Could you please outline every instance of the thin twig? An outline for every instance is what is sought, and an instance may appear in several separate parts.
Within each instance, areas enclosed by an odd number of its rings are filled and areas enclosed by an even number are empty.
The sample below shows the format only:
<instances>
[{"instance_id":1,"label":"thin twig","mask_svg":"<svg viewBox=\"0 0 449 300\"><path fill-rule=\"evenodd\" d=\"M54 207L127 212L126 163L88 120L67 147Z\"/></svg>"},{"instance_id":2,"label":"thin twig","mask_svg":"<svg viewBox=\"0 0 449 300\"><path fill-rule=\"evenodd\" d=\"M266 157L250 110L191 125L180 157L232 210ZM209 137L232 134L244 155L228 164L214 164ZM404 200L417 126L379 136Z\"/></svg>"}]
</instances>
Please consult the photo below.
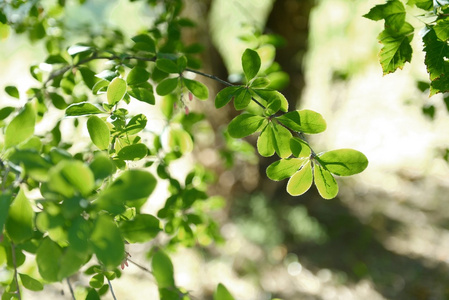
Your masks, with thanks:
<instances>
[{"instance_id":1,"label":"thin twig","mask_svg":"<svg viewBox=\"0 0 449 300\"><path fill-rule=\"evenodd\" d=\"M147 268L135 262L128 258L127 261L131 262L133 264L144 271L149 272L147 273L152 274L151 270L150 270Z\"/></svg>"},{"instance_id":2,"label":"thin twig","mask_svg":"<svg viewBox=\"0 0 449 300\"><path fill-rule=\"evenodd\" d=\"M72 297L73 300L76 300L72 286L70 282L69 278L66 278L67 283L69 287L70 293Z\"/></svg>"},{"instance_id":3,"label":"thin twig","mask_svg":"<svg viewBox=\"0 0 449 300\"><path fill-rule=\"evenodd\" d=\"M108 282L109 287L113 298L115 300L117 300L116 296L115 296L112 285L109 279L109 278L106 277L106 278Z\"/></svg>"},{"instance_id":4,"label":"thin twig","mask_svg":"<svg viewBox=\"0 0 449 300\"><path fill-rule=\"evenodd\" d=\"M11 243L12 257L13 261L14 271L14 278L17 290L16 292L18 300L21 300L21 295L18 280L18 276L16 259L15 250L15 245L12 241Z\"/></svg>"}]
</instances>

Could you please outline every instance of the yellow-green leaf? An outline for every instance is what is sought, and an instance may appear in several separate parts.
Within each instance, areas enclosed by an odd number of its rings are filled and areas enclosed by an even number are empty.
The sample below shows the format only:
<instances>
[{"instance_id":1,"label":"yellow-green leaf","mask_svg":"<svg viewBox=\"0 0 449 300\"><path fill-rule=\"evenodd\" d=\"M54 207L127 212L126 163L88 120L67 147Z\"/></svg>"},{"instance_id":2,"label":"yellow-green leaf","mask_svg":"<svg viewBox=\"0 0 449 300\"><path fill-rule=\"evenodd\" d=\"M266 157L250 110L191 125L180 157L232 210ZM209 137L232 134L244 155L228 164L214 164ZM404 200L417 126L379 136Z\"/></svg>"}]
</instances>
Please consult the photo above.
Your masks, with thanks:
<instances>
[{"instance_id":1,"label":"yellow-green leaf","mask_svg":"<svg viewBox=\"0 0 449 300\"><path fill-rule=\"evenodd\" d=\"M288 182L287 187L287 191L290 195L295 196L301 195L305 193L311 186L313 181L313 176L312 172L311 163L309 159L302 167L301 169L292 176Z\"/></svg>"}]
</instances>

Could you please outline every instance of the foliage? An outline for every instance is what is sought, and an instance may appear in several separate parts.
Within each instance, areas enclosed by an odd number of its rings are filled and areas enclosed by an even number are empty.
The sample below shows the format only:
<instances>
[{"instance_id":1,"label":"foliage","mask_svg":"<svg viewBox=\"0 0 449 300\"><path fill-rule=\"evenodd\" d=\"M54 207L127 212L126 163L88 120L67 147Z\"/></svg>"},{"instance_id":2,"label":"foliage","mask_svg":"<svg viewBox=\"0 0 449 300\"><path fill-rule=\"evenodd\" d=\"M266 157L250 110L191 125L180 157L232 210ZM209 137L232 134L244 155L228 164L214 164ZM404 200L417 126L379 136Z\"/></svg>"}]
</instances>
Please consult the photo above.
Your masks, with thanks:
<instances>
[{"instance_id":1,"label":"foliage","mask_svg":"<svg viewBox=\"0 0 449 300\"><path fill-rule=\"evenodd\" d=\"M319 113L309 110L289 110L287 99L270 85L269 66L262 69L260 48L244 50L241 61L245 82L235 85L200 71L201 60L197 56L201 46L184 44L181 39L182 28L195 25L192 21L181 16L182 1L146 1L149 8L158 5L160 12L152 27L130 38L117 29L83 37L85 42L66 47L63 18L65 0L49 8L38 2L15 1L0 3L0 22L18 34L26 33L31 41L44 40L48 54L45 63L51 70L35 65L30 67L30 73L38 82L37 86L28 90L24 107L2 107L0 111L2 130L0 220L2 235L0 246L0 260L13 275L0 283L6 288L1 300L20 298L20 287L36 291L42 290L42 284L66 279L83 269L91 278L85 290L85 299L97 299L112 289L111 280L121 276L118 266L129 263L124 243L152 243L152 273L158 286L161 299L189 299L189 293L176 285L173 266L167 253L179 246L207 245L221 239L217 224L209 213L216 205L206 192L210 177L204 168L196 167L181 181L170 173L171 164L193 150L195 146L194 125L206 117L202 114L189 111L185 98L206 100L210 97L208 87L198 80L199 76L215 80L227 86L215 96L215 107L220 108L232 101L236 110L244 111L228 124L228 135L237 139L258 133L257 150L262 156L269 157L275 154L281 158L267 167L267 176L276 181L288 178L287 191L292 195L302 195L314 184L323 198L332 199L338 194L338 186L334 176L346 176L359 173L367 167L367 157L354 149L340 149L316 154L303 134L317 134L326 130L326 122ZM389 11L399 9L386 7L372 13L373 18L385 17L392 24L382 41L393 44L401 59L407 61L407 34L402 21ZM152 118L144 112L131 116L126 105L139 100L149 106L160 102L167 123L162 136L150 129ZM155 216L143 212L142 208L161 180L167 181L169 194L164 206ZM70 132L63 132L61 122L71 122L75 131L79 126L87 129L91 144L80 151L76 141L65 138ZM59 111L63 114L47 133L35 135L36 124L47 120L49 111ZM26 262L25 253L35 255L39 275L19 273L18 269ZM234 299L221 283L217 288L214 299ZM4 91L13 98L24 99L15 86L7 86ZM163 234L168 237L166 243L156 242L156 237ZM29 197L29 191L36 191L40 196L36 200ZM25 12L21 18L12 17L16 11ZM434 75L440 80L445 72L440 71ZM59 27L60 31L51 31L51 27ZM398 63L395 55L394 66Z\"/></svg>"},{"instance_id":2,"label":"foliage","mask_svg":"<svg viewBox=\"0 0 449 300\"><path fill-rule=\"evenodd\" d=\"M411 14L421 20L425 25L421 34L424 46L423 50L425 53L425 63L430 81L430 96L439 93L444 93L449 91L449 82L448 78L449 64L447 60L449 53L448 43L449 35L449 2L444 0L415 0L407 1L406 7L401 0L389 0L385 2L387 3L374 6L364 17L375 21L384 20L384 30L379 34L378 39L383 45L380 54L380 62L382 66L384 74L387 74L403 68L406 62L410 62L412 57L412 48L410 44L413 38L415 29L406 19ZM423 13L415 15L416 9L418 9Z\"/></svg>"}]
</instances>

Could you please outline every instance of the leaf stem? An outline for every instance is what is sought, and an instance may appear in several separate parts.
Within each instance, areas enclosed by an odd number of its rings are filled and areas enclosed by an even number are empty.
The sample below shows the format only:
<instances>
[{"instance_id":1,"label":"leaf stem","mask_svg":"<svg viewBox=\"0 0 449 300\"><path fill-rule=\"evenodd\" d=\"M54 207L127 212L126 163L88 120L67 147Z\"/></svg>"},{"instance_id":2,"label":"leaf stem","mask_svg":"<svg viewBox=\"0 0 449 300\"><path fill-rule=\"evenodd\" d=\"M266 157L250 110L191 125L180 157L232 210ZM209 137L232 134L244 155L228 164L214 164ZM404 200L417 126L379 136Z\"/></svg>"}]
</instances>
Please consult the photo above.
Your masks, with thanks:
<instances>
[{"instance_id":1,"label":"leaf stem","mask_svg":"<svg viewBox=\"0 0 449 300\"><path fill-rule=\"evenodd\" d=\"M12 241L11 243L12 257L13 261L14 271L14 279L16 286L16 292L18 300L21 300L21 295L18 280L17 264L16 260L15 249L15 245Z\"/></svg>"},{"instance_id":2,"label":"leaf stem","mask_svg":"<svg viewBox=\"0 0 449 300\"><path fill-rule=\"evenodd\" d=\"M70 293L72 297L73 300L76 300L72 286L70 282L69 278L66 278L67 283L69 287Z\"/></svg>"},{"instance_id":3,"label":"leaf stem","mask_svg":"<svg viewBox=\"0 0 449 300\"><path fill-rule=\"evenodd\" d=\"M109 277L108 279L106 275L106 278L108 282L109 287L113 298L114 300L118 300L117 299L113 290L112 284L111 283L109 279Z\"/></svg>"}]
</instances>

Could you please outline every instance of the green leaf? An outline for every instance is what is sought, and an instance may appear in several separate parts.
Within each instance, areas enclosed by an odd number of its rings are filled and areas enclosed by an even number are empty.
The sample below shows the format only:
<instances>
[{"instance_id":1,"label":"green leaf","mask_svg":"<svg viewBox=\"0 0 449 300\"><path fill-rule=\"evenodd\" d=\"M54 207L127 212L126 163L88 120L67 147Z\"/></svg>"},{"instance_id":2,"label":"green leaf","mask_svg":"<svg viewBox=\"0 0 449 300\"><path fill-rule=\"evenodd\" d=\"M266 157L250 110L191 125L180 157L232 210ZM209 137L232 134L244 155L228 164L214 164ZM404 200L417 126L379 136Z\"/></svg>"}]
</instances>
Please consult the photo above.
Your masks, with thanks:
<instances>
[{"instance_id":1,"label":"green leaf","mask_svg":"<svg viewBox=\"0 0 449 300\"><path fill-rule=\"evenodd\" d=\"M278 156L282 158L286 158L292 154L292 152L290 148L290 140L292 137L292 135L290 131L282 126L274 123L272 123L273 125L273 129L272 133L274 138L274 148Z\"/></svg>"},{"instance_id":2,"label":"green leaf","mask_svg":"<svg viewBox=\"0 0 449 300\"><path fill-rule=\"evenodd\" d=\"M356 174L361 172L367 168L368 164L368 160L364 154L356 150L350 149L339 149L322 153L318 155L317 159L322 166L332 173L341 176L348 176Z\"/></svg>"},{"instance_id":3,"label":"green leaf","mask_svg":"<svg viewBox=\"0 0 449 300\"><path fill-rule=\"evenodd\" d=\"M439 40L434 30L430 28L423 37L425 57L425 64L427 68L431 82L431 95L438 93L443 92L449 91L449 84L447 84L449 76L449 63L446 59L449 55L449 45L445 42Z\"/></svg>"},{"instance_id":4,"label":"green leaf","mask_svg":"<svg viewBox=\"0 0 449 300\"><path fill-rule=\"evenodd\" d=\"M143 243L155 238L162 229L161 225L158 219L151 215L147 214L138 214L133 220L124 222L120 224L120 229L124 237L128 242L133 243Z\"/></svg>"},{"instance_id":5,"label":"green leaf","mask_svg":"<svg viewBox=\"0 0 449 300\"><path fill-rule=\"evenodd\" d=\"M216 291L214 294L214 296L213 300L235 300L235 299L223 284L219 283Z\"/></svg>"},{"instance_id":6,"label":"green leaf","mask_svg":"<svg viewBox=\"0 0 449 300\"><path fill-rule=\"evenodd\" d=\"M81 116L95 114L106 113L94 105L87 102L79 102L81 103L76 103L72 104L66 109L65 114L67 116Z\"/></svg>"},{"instance_id":7,"label":"green leaf","mask_svg":"<svg viewBox=\"0 0 449 300\"><path fill-rule=\"evenodd\" d=\"M45 63L50 64L68 64L67 60L63 57L61 55L57 54L58 55L50 55L45 61Z\"/></svg>"},{"instance_id":8,"label":"green leaf","mask_svg":"<svg viewBox=\"0 0 449 300\"><path fill-rule=\"evenodd\" d=\"M14 107L6 106L0 109L0 121L6 119L15 109Z\"/></svg>"},{"instance_id":9,"label":"green leaf","mask_svg":"<svg viewBox=\"0 0 449 300\"><path fill-rule=\"evenodd\" d=\"M152 262L152 267L153 275L155 278L159 289L170 288L175 286L173 265L170 259L164 252L160 250L153 255Z\"/></svg>"},{"instance_id":10,"label":"green leaf","mask_svg":"<svg viewBox=\"0 0 449 300\"><path fill-rule=\"evenodd\" d=\"M270 85L270 80L266 77L260 77L256 78L251 82L249 86L254 89L266 88L267 87Z\"/></svg>"},{"instance_id":11,"label":"green leaf","mask_svg":"<svg viewBox=\"0 0 449 300\"><path fill-rule=\"evenodd\" d=\"M151 53L155 53L156 51L156 45L154 40L148 35L144 34L140 34L140 35L135 36L131 39L136 43L133 48L135 50L147 52Z\"/></svg>"},{"instance_id":12,"label":"green leaf","mask_svg":"<svg viewBox=\"0 0 449 300\"><path fill-rule=\"evenodd\" d=\"M292 130L305 133L312 134L324 132L327 126L325 121L321 114L314 111L304 109L306 110L300 110L289 112L283 115L275 118L284 125Z\"/></svg>"},{"instance_id":13,"label":"green leaf","mask_svg":"<svg viewBox=\"0 0 449 300\"><path fill-rule=\"evenodd\" d=\"M263 117L247 113L245 113L236 117L229 123L228 127L228 131L230 135L234 138L242 138L262 130L269 122Z\"/></svg>"},{"instance_id":14,"label":"green leaf","mask_svg":"<svg viewBox=\"0 0 449 300\"><path fill-rule=\"evenodd\" d=\"M275 90L269 89L253 89L255 90L251 90L268 104L276 101L280 101L281 105L280 110L284 112L288 112L288 102L284 95L279 92Z\"/></svg>"},{"instance_id":15,"label":"green leaf","mask_svg":"<svg viewBox=\"0 0 449 300\"><path fill-rule=\"evenodd\" d=\"M12 97L19 99L20 97L19 92L17 88L18 87L12 86L6 86L4 90L5 90L6 93Z\"/></svg>"},{"instance_id":16,"label":"green leaf","mask_svg":"<svg viewBox=\"0 0 449 300\"><path fill-rule=\"evenodd\" d=\"M78 69L80 72L83 80L87 87L92 90L96 83L100 81L100 79L99 78L95 76L95 72L90 69L91 68L85 67L79 67Z\"/></svg>"},{"instance_id":17,"label":"green leaf","mask_svg":"<svg viewBox=\"0 0 449 300\"><path fill-rule=\"evenodd\" d=\"M121 263L124 258L125 251L124 246L124 241L123 241L119 230L111 217L104 215L99 215L95 223L93 231L90 238L90 242L96 255L100 262L102 262L107 269L111 269L117 267Z\"/></svg>"},{"instance_id":18,"label":"green leaf","mask_svg":"<svg viewBox=\"0 0 449 300\"><path fill-rule=\"evenodd\" d=\"M43 290L43 284L39 281L35 279L28 275L21 273L19 273L20 278L23 286L29 290L34 291L39 291Z\"/></svg>"},{"instance_id":19,"label":"green leaf","mask_svg":"<svg viewBox=\"0 0 449 300\"><path fill-rule=\"evenodd\" d=\"M336 197L338 193L338 185L335 179L331 173L316 163L314 166L314 183L317 188L320 195L325 199L331 199Z\"/></svg>"},{"instance_id":20,"label":"green leaf","mask_svg":"<svg viewBox=\"0 0 449 300\"><path fill-rule=\"evenodd\" d=\"M96 116L90 116L88 119L87 123L87 127L90 137L92 141L100 150L104 150L108 148L109 146L110 135L110 131L108 126L106 122Z\"/></svg>"},{"instance_id":21,"label":"green leaf","mask_svg":"<svg viewBox=\"0 0 449 300\"><path fill-rule=\"evenodd\" d=\"M33 230L34 226L33 222L34 220L34 212L31 206L30 201L26 196L22 187L18 194L11 204L9 208L9 212L6 221L5 225L5 229L12 241L17 244L21 243L31 238L33 234Z\"/></svg>"},{"instance_id":22,"label":"green leaf","mask_svg":"<svg viewBox=\"0 0 449 300\"><path fill-rule=\"evenodd\" d=\"M3 232L3 227L6 221L8 215L9 209L11 202L12 197L11 192L5 191L0 194L0 231Z\"/></svg>"},{"instance_id":23,"label":"green leaf","mask_svg":"<svg viewBox=\"0 0 449 300\"><path fill-rule=\"evenodd\" d=\"M188 153L192 151L193 149L193 143L192 138L188 132L181 128L171 128L168 135L168 145L172 150L181 152L182 153Z\"/></svg>"},{"instance_id":24,"label":"green leaf","mask_svg":"<svg viewBox=\"0 0 449 300\"><path fill-rule=\"evenodd\" d=\"M6 149L15 146L24 141L33 135L36 118L36 114L33 107L31 102L28 102L24 107L12 120L6 128L5 133L5 137L4 148Z\"/></svg>"},{"instance_id":25,"label":"green leaf","mask_svg":"<svg viewBox=\"0 0 449 300\"><path fill-rule=\"evenodd\" d=\"M313 181L313 176L312 172L311 163L308 159L307 161L298 172L295 173L289 180L287 186L287 191L290 195L295 196L301 195L305 193L311 186Z\"/></svg>"},{"instance_id":26,"label":"green leaf","mask_svg":"<svg viewBox=\"0 0 449 300\"><path fill-rule=\"evenodd\" d=\"M378 5L374 7L366 14L363 16L366 18L377 21L380 20L385 19L385 28L390 28L395 31L399 31L405 23L405 19L406 13L404 6L401 1L397 0L389 0L386 4Z\"/></svg>"},{"instance_id":27,"label":"green leaf","mask_svg":"<svg viewBox=\"0 0 449 300\"><path fill-rule=\"evenodd\" d=\"M171 92L177 88L178 84L178 77L176 78L167 78L160 82L156 88L156 91L158 95L163 96L170 94Z\"/></svg>"},{"instance_id":28,"label":"green leaf","mask_svg":"<svg viewBox=\"0 0 449 300\"><path fill-rule=\"evenodd\" d=\"M88 196L94 188L94 175L87 165L80 161L74 160L63 160L54 167L49 170L49 180L48 185L50 189L67 197L72 197L75 193L75 191L79 191L83 196Z\"/></svg>"},{"instance_id":29,"label":"green leaf","mask_svg":"<svg viewBox=\"0 0 449 300\"><path fill-rule=\"evenodd\" d=\"M48 94L51 100L53 105L58 109L63 110L67 108L67 106L68 106L63 97L56 93L50 92Z\"/></svg>"},{"instance_id":30,"label":"green leaf","mask_svg":"<svg viewBox=\"0 0 449 300\"><path fill-rule=\"evenodd\" d=\"M433 0L410 0L406 3L409 5L413 5L414 4L418 7L425 10L429 11L433 9L434 5L433 4Z\"/></svg>"},{"instance_id":31,"label":"green leaf","mask_svg":"<svg viewBox=\"0 0 449 300\"><path fill-rule=\"evenodd\" d=\"M273 99L273 101L269 102L266 107L265 112L265 114L270 116L276 114L280 109L282 104L280 100L278 99Z\"/></svg>"},{"instance_id":32,"label":"green leaf","mask_svg":"<svg viewBox=\"0 0 449 300\"><path fill-rule=\"evenodd\" d=\"M433 28L437 37L442 41L446 42L449 38L449 20L447 19L440 19L442 20L438 20L436 24Z\"/></svg>"},{"instance_id":33,"label":"green leaf","mask_svg":"<svg viewBox=\"0 0 449 300\"><path fill-rule=\"evenodd\" d=\"M215 106L217 109L222 107L229 103L235 96L236 95L238 90L243 88L240 86L230 86L223 89L219 92L217 94L215 100Z\"/></svg>"},{"instance_id":34,"label":"green leaf","mask_svg":"<svg viewBox=\"0 0 449 300\"><path fill-rule=\"evenodd\" d=\"M18 150L13 153L9 158L11 162L24 168L25 170L25 174L38 181L48 181L48 171L52 164L46 160L39 155L39 153L32 149L27 149L25 150ZM31 139L27 141L31 141Z\"/></svg>"},{"instance_id":35,"label":"green leaf","mask_svg":"<svg viewBox=\"0 0 449 300\"><path fill-rule=\"evenodd\" d=\"M299 138L295 137L293 137L290 141L290 148L292 152L292 154L296 157L308 157L311 155L311 151L310 147L306 142Z\"/></svg>"},{"instance_id":36,"label":"green leaf","mask_svg":"<svg viewBox=\"0 0 449 300\"><path fill-rule=\"evenodd\" d=\"M412 49L410 43L413 37L413 33L414 29L413 26L406 22L399 31L394 31L390 29L386 29L379 34L378 39L383 45L379 55L384 75L394 72L397 68L402 69L406 62L410 62L412 55Z\"/></svg>"},{"instance_id":37,"label":"green leaf","mask_svg":"<svg viewBox=\"0 0 449 300\"><path fill-rule=\"evenodd\" d=\"M256 76L260 69L261 64L261 60L257 52L253 50L249 49L246 49L243 54L242 57L242 65L244 73L248 82Z\"/></svg>"},{"instance_id":38,"label":"green leaf","mask_svg":"<svg viewBox=\"0 0 449 300\"><path fill-rule=\"evenodd\" d=\"M179 73L180 71L177 64L172 60L164 58L160 58L156 60L156 66L158 69L167 73Z\"/></svg>"},{"instance_id":39,"label":"green leaf","mask_svg":"<svg viewBox=\"0 0 449 300\"><path fill-rule=\"evenodd\" d=\"M147 119L145 115L141 114L139 114L135 116L129 121L124 130L128 135L132 135L136 134L141 131L145 128L147 123Z\"/></svg>"},{"instance_id":40,"label":"green leaf","mask_svg":"<svg viewBox=\"0 0 449 300\"><path fill-rule=\"evenodd\" d=\"M241 110L246 108L250 103L252 98L250 90L247 88L240 88L242 89L237 90L234 97L234 106L236 110Z\"/></svg>"},{"instance_id":41,"label":"green leaf","mask_svg":"<svg viewBox=\"0 0 449 300\"><path fill-rule=\"evenodd\" d=\"M128 91L128 94L132 97L140 101L153 105L155 104L155 98L153 92L153 90L151 89L140 87L135 87L130 91Z\"/></svg>"},{"instance_id":42,"label":"green leaf","mask_svg":"<svg viewBox=\"0 0 449 300\"><path fill-rule=\"evenodd\" d=\"M84 219L82 216L78 216L73 220L71 225L68 231L68 241L72 249L79 253L89 253L89 242L90 236L92 232L93 226L92 221Z\"/></svg>"},{"instance_id":43,"label":"green leaf","mask_svg":"<svg viewBox=\"0 0 449 300\"><path fill-rule=\"evenodd\" d=\"M114 182L101 192L100 196L97 202L100 209L104 209L113 212L120 213L124 211L123 206L125 202L139 200L144 198L148 198L150 194L154 191L157 182L154 176L150 173L140 170L127 170L117 177Z\"/></svg>"},{"instance_id":44,"label":"green leaf","mask_svg":"<svg viewBox=\"0 0 449 300\"><path fill-rule=\"evenodd\" d=\"M190 92L197 98L201 100L207 100L209 96L208 88L202 83L197 81L188 79L186 78L182 78L183 83Z\"/></svg>"},{"instance_id":45,"label":"green leaf","mask_svg":"<svg viewBox=\"0 0 449 300\"><path fill-rule=\"evenodd\" d=\"M261 156L268 157L272 156L275 152L275 139L274 137L272 124L270 123L263 129L260 135L257 140L257 149L258 151Z\"/></svg>"},{"instance_id":46,"label":"green leaf","mask_svg":"<svg viewBox=\"0 0 449 300\"><path fill-rule=\"evenodd\" d=\"M37 251L36 256L36 261L38 268L39 273L43 279L50 282L55 282L63 279L58 277L60 266L58 263L62 255L62 248L56 243L52 241L49 237L45 237L42 241Z\"/></svg>"},{"instance_id":47,"label":"green leaf","mask_svg":"<svg viewBox=\"0 0 449 300\"><path fill-rule=\"evenodd\" d=\"M129 85L133 85L140 84L146 82L147 82L150 77L150 73L146 71L146 69L142 67L138 66L136 66L130 71L127 77L127 84Z\"/></svg>"},{"instance_id":48,"label":"green leaf","mask_svg":"<svg viewBox=\"0 0 449 300\"><path fill-rule=\"evenodd\" d=\"M116 77L110 83L107 89L107 96L108 102L110 105L114 105L120 101L124 97L126 93L127 87L126 81L122 78Z\"/></svg>"},{"instance_id":49,"label":"green leaf","mask_svg":"<svg viewBox=\"0 0 449 300\"><path fill-rule=\"evenodd\" d=\"M148 148L143 144L142 143L138 143L138 144L129 145L124 147L118 152L117 157L122 160L129 160L134 161L139 160L147 156L148 152Z\"/></svg>"},{"instance_id":50,"label":"green leaf","mask_svg":"<svg viewBox=\"0 0 449 300\"><path fill-rule=\"evenodd\" d=\"M104 274L98 273L91 278L89 282L89 286L91 286L93 288L100 288L104 285L104 281L105 277Z\"/></svg>"},{"instance_id":51,"label":"green leaf","mask_svg":"<svg viewBox=\"0 0 449 300\"><path fill-rule=\"evenodd\" d=\"M108 87L110 82L106 80L101 80L97 82L96 82L92 88L92 92L95 96L96 95L102 94L107 92L107 87Z\"/></svg>"},{"instance_id":52,"label":"green leaf","mask_svg":"<svg viewBox=\"0 0 449 300\"><path fill-rule=\"evenodd\" d=\"M267 167L266 174L271 180L278 181L285 179L292 176L296 172L300 169L302 165L306 163L309 160L306 158L286 158L277 161L271 164Z\"/></svg>"}]
</instances>

